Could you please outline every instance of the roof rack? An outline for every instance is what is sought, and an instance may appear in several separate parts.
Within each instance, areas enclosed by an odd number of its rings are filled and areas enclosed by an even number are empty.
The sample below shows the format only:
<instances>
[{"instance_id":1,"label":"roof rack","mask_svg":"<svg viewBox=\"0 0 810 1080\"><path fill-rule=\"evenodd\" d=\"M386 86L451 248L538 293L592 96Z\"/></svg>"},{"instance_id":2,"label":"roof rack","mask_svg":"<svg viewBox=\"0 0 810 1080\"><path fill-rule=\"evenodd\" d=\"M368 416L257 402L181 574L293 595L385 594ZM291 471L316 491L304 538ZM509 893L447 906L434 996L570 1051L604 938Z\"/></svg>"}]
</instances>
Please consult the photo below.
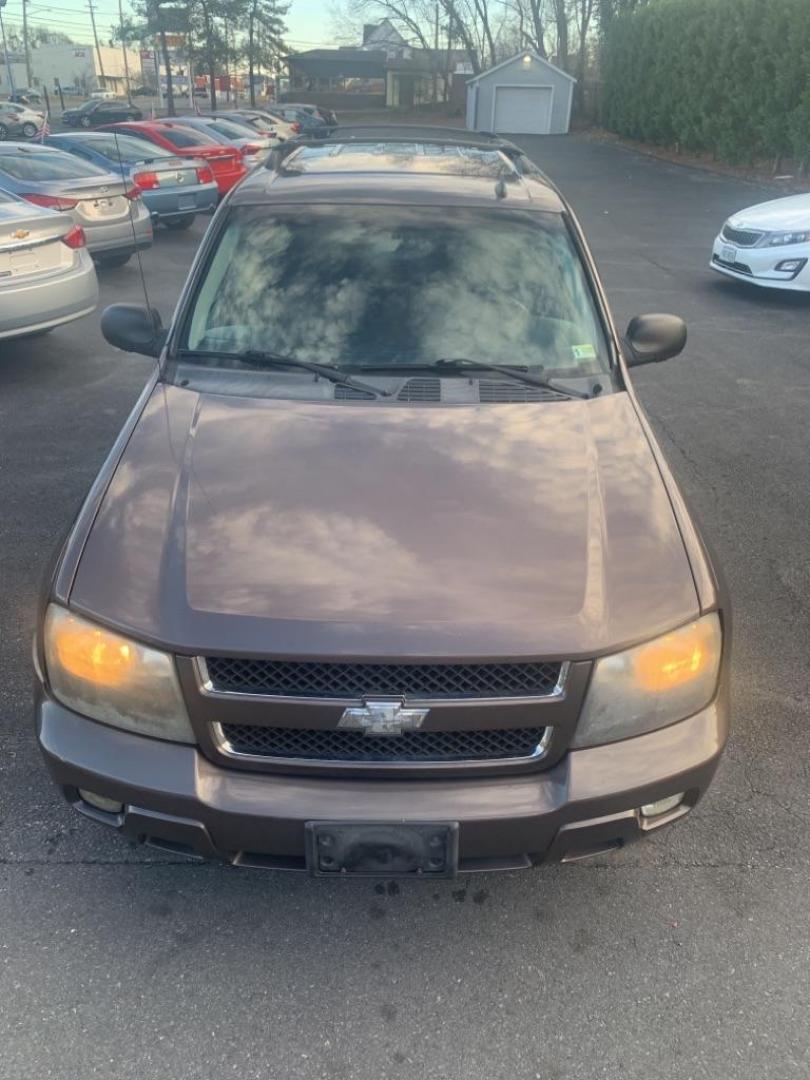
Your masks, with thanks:
<instances>
[{"instance_id":1,"label":"roof rack","mask_svg":"<svg viewBox=\"0 0 810 1080\"><path fill-rule=\"evenodd\" d=\"M333 144L364 143L383 140L387 143L409 144L416 142L429 145L456 146L500 151L514 163L520 172L530 172L540 176L541 172L519 146L495 133L434 125L404 124L357 124L353 125L338 125L323 132L317 131L303 132L284 142L267 158L266 168L277 169L282 162L299 148Z\"/></svg>"}]
</instances>

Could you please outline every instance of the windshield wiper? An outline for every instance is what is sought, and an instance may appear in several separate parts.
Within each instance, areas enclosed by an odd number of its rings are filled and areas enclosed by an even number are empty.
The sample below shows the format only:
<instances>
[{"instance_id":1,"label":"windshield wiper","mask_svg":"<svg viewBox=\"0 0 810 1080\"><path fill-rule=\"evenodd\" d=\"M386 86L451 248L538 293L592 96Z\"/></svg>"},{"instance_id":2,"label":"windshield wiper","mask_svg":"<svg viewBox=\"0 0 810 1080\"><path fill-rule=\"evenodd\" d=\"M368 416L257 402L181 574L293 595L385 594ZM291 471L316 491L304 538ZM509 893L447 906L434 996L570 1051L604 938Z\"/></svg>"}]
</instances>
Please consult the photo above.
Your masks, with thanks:
<instances>
[{"instance_id":1,"label":"windshield wiper","mask_svg":"<svg viewBox=\"0 0 810 1080\"><path fill-rule=\"evenodd\" d=\"M485 371L509 377L526 384L549 390L558 394L574 398L589 399L602 391L598 384L592 393L558 385L548 379L530 374L527 365L508 365L474 360L467 358L445 358L429 363L417 363L386 365L362 365L362 370L393 375L418 372L451 373L469 371Z\"/></svg>"},{"instance_id":2,"label":"windshield wiper","mask_svg":"<svg viewBox=\"0 0 810 1080\"><path fill-rule=\"evenodd\" d=\"M181 350L180 355L184 358L202 357L207 358L233 359L258 368L284 368L305 370L322 377L337 385L347 386L376 396L390 396L391 392L360 381L330 365L307 361L264 350L247 350L237 353L213 350Z\"/></svg>"},{"instance_id":3,"label":"windshield wiper","mask_svg":"<svg viewBox=\"0 0 810 1080\"><path fill-rule=\"evenodd\" d=\"M485 362L462 357L458 358L439 359L434 365L441 370L449 371L479 370L504 375L524 383L576 398L587 399L591 397L591 393L566 387L555 386L550 380L529 374L528 367L524 365L516 366Z\"/></svg>"}]
</instances>

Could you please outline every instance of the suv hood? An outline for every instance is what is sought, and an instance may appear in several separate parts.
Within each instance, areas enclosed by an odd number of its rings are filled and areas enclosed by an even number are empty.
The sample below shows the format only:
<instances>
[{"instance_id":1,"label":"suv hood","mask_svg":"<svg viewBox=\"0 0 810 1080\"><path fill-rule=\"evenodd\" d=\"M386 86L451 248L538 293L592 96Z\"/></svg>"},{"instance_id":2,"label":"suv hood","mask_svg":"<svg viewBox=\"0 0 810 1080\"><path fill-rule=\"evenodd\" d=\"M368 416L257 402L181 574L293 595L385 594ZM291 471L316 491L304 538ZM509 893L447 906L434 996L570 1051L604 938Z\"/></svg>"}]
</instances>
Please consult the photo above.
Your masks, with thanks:
<instances>
[{"instance_id":1,"label":"suv hood","mask_svg":"<svg viewBox=\"0 0 810 1080\"><path fill-rule=\"evenodd\" d=\"M471 406L394 406L216 397L158 383L133 432L91 527L70 593L71 606L131 633L181 652L377 657L588 657L654 636L698 615L698 601L686 553L659 470L630 398L624 392L589 401Z\"/></svg>"}]
</instances>

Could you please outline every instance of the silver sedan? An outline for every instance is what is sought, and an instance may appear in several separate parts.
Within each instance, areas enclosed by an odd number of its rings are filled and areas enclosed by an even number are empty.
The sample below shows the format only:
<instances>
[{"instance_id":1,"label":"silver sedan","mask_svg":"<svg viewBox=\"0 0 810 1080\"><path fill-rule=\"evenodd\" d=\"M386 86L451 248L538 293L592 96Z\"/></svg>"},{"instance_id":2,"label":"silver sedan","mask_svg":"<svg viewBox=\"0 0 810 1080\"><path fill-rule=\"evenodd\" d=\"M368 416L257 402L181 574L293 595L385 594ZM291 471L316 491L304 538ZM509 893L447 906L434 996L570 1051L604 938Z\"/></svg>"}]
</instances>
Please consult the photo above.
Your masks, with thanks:
<instances>
[{"instance_id":1,"label":"silver sedan","mask_svg":"<svg viewBox=\"0 0 810 1080\"><path fill-rule=\"evenodd\" d=\"M86 247L84 233L66 214L36 207L0 191L0 339L37 335L88 314L95 309L98 299L98 287L94 265Z\"/></svg>"},{"instance_id":2,"label":"silver sedan","mask_svg":"<svg viewBox=\"0 0 810 1080\"><path fill-rule=\"evenodd\" d=\"M123 176L81 160L73 155L40 144L7 142L0 144L0 188L36 205L69 214L75 224L85 231L88 250L99 265L120 266L127 262L135 251L151 246L153 238L151 215L142 202L140 189L134 186Z\"/></svg>"}]
</instances>

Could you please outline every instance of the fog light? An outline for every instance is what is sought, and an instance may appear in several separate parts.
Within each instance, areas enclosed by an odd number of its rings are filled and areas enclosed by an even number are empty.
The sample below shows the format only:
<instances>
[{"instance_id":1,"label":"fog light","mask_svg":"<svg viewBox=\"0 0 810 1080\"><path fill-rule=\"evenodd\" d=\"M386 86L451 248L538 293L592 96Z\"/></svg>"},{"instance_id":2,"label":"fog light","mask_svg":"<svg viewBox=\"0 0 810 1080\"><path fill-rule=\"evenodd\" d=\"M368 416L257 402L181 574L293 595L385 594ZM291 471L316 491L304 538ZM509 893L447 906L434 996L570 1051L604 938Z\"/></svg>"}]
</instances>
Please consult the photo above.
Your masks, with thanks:
<instances>
[{"instance_id":1,"label":"fog light","mask_svg":"<svg viewBox=\"0 0 810 1080\"><path fill-rule=\"evenodd\" d=\"M678 807L683 801L686 793L681 793L667 797L651 803L642 805L640 809L643 817L648 818L652 818L660 816Z\"/></svg>"},{"instance_id":2,"label":"fog light","mask_svg":"<svg viewBox=\"0 0 810 1080\"><path fill-rule=\"evenodd\" d=\"M783 272L798 273L803 267L807 260L805 259L791 259L779 261L775 269L779 272Z\"/></svg>"},{"instance_id":3,"label":"fog light","mask_svg":"<svg viewBox=\"0 0 810 1080\"><path fill-rule=\"evenodd\" d=\"M95 808L102 811L113 814L120 814L123 810L123 803L105 796L79 788L79 794L83 801Z\"/></svg>"}]
</instances>

